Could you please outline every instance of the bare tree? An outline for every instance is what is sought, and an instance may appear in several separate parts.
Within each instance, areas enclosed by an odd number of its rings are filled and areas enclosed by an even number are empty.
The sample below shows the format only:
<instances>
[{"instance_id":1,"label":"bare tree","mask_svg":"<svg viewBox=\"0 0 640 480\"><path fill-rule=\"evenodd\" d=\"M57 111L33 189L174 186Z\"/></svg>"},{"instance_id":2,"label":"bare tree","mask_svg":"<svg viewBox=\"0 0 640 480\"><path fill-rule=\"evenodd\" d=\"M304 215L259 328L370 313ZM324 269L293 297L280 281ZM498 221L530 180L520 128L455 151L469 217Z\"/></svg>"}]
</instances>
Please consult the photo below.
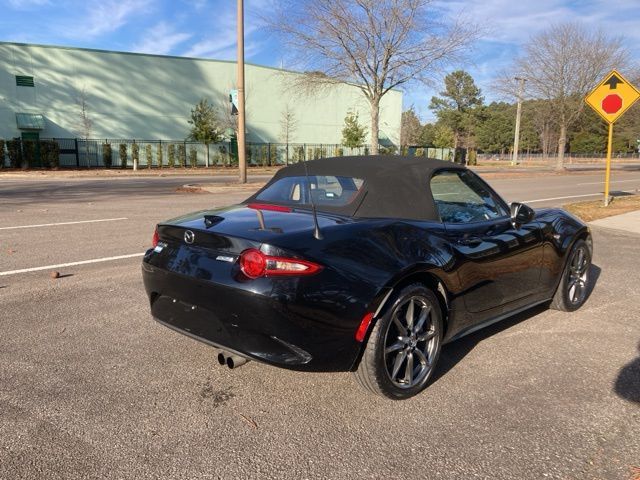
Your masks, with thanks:
<instances>
[{"instance_id":1,"label":"bare tree","mask_svg":"<svg viewBox=\"0 0 640 480\"><path fill-rule=\"evenodd\" d=\"M289 164L289 144L293 138L297 129L298 121L294 111L293 111L288 103L283 110L281 114L280 124L281 128L281 139L286 145L286 163Z\"/></svg>"},{"instance_id":2,"label":"bare tree","mask_svg":"<svg viewBox=\"0 0 640 480\"><path fill-rule=\"evenodd\" d=\"M524 47L524 54L515 61L514 76L527 78L527 94L533 98L549 100L551 107L551 113L558 125L558 152L556 169L563 169L564 156L567 140L567 130L578 118L584 107L584 97L608 71L615 67L625 66L628 62L628 52L623 48L621 38L610 38L601 30L593 31L578 23L564 23L551 26L541 33L532 37ZM507 81L505 85L512 84Z\"/></svg>"},{"instance_id":3,"label":"bare tree","mask_svg":"<svg viewBox=\"0 0 640 480\"><path fill-rule=\"evenodd\" d=\"M544 100L538 100L529 102L524 105L523 115L529 117L538 136L540 145L542 151L543 157L548 157L555 154L558 144L559 132L558 123L554 111L554 107L551 101Z\"/></svg>"},{"instance_id":4,"label":"bare tree","mask_svg":"<svg viewBox=\"0 0 640 480\"><path fill-rule=\"evenodd\" d=\"M338 83L353 83L359 87L370 106L371 153L378 154L379 116L381 98L391 90L413 82L428 82L434 78L434 73L461 59L471 42L479 36L479 29L460 19L447 24L433 20L437 15L427 7L433 2L427 0L287 0L269 23L283 36L283 42L295 53L298 66L309 71L303 78L303 82L310 87L332 85Z\"/></svg>"},{"instance_id":5,"label":"bare tree","mask_svg":"<svg viewBox=\"0 0 640 480\"><path fill-rule=\"evenodd\" d=\"M419 143L423 128L413 106L411 106L408 110L402 112L401 123L401 137L400 142L402 148L412 145L416 145Z\"/></svg>"},{"instance_id":6,"label":"bare tree","mask_svg":"<svg viewBox=\"0 0 640 480\"><path fill-rule=\"evenodd\" d=\"M75 99L78 110L78 127L82 137L84 140L85 157L87 161L87 166L90 167L90 163L88 153L88 140L91 136L93 123L90 117L89 109L88 96L85 85L81 90L77 90Z\"/></svg>"}]
</instances>

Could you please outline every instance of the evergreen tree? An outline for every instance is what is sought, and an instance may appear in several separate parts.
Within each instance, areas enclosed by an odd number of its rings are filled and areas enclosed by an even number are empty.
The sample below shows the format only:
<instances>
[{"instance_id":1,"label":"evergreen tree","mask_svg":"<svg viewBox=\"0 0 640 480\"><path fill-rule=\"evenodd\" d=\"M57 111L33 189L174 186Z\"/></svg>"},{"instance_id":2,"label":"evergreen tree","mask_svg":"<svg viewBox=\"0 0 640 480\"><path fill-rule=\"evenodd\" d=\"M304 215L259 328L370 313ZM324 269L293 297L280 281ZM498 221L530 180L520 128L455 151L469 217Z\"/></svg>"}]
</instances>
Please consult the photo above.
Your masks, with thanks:
<instances>
[{"instance_id":1,"label":"evergreen tree","mask_svg":"<svg viewBox=\"0 0 640 480\"><path fill-rule=\"evenodd\" d=\"M479 120L476 131L477 139L477 145L480 150L490 153L503 153L511 149L514 142L515 120L516 111L514 105L509 104L502 102L493 102L488 106L483 108L479 116Z\"/></svg>"},{"instance_id":2,"label":"evergreen tree","mask_svg":"<svg viewBox=\"0 0 640 480\"><path fill-rule=\"evenodd\" d=\"M367 133L366 127L360 125L358 119L358 114L350 111L345 118L345 124L342 133L342 144L351 148L359 147L364 143Z\"/></svg>"},{"instance_id":3,"label":"evergreen tree","mask_svg":"<svg viewBox=\"0 0 640 480\"><path fill-rule=\"evenodd\" d=\"M452 129L446 125L442 124L436 124L434 130L433 143L434 147L439 148L452 148L455 143L454 137L454 133Z\"/></svg>"},{"instance_id":4,"label":"evergreen tree","mask_svg":"<svg viewBox=\"0 0 640 480\"><path fill-rule=\"evenodd\" d=\"M471 75L464 71L460 70L448 74L445 78L445 90L440 93L441 97L432 97L429 108L435 112L439 122L451 129L453 133L453 147L470 146L465 140L472 136L475 128L477 108L482 106L484 100L481 94L481 90L477 87Z\"/></svg>"},{"instance_id":5,"label":"evergreen tree","mask_svg":"<svg viewBox=\"0 0 640 480\"><path fill-rule=\"evenodd\" d=\"M191 117L187 122L192 125L188 139L204 143L206 146L206 166L209 167L209 143L217 143L221 141L223 137L223 129L218 118L217 112L214 106L205 98L202 98L191 111Z\"/></svg>"}]
</instances>

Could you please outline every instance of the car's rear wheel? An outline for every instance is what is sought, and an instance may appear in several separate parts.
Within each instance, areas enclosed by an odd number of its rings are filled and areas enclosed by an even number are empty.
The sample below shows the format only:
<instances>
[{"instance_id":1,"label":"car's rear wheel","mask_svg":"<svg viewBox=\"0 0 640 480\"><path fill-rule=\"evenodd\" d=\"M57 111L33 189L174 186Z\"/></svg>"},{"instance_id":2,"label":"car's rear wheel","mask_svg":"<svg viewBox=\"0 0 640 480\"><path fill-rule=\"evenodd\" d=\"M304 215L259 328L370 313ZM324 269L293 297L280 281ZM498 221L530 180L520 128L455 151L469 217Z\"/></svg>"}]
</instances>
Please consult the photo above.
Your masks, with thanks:
<instances>
[{"instance_id":1,"label":"car's rear wheel","mask_svg":"<svg viewBox=\"0 0 640 480\"><path fill-rule=\"evenodd\" d=\"M575 311L583 305L587 298L590 287L590 280L591 252L587 243L583 240L577 240L569 254L566 266L559 284L551 304L551 307L555 309L568 312Z\"/></svg>"},{"instance_id":2,"label":"car's rear wheel","mask_svg":"<svg viewBox=\"0 0 640 480\"><path fill-rule=\"evenodd\" d=\"M394 399L404 399L415 395L425 388L436 366L440 353L442 337L442 312L436 295L422 284L412 284L402 289L387 305L382 316L378 319L371 332L359 366L355 375L361 385L368 391Z\"/></svg>"}]
</instances>

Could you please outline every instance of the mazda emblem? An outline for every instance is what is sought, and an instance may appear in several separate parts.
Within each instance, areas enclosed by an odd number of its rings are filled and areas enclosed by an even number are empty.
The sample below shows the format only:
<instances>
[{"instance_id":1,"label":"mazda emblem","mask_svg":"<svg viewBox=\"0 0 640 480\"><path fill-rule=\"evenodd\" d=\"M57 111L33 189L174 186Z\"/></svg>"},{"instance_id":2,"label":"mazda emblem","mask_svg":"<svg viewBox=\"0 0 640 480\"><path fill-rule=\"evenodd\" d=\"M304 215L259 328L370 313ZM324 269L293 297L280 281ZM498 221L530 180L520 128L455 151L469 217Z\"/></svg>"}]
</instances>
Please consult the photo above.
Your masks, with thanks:
<instances>
[{"instance_id":1,"label":"mazda emblem","mask_svg":"<svg viewBox=\"0 0 640 480\"><path fill-rule=\"evenodd\" d=\"M189 244L193 244L193 243L195 239L195 233L190 230L186 230L184 234L184 239L185 243Z\"/></svg>"}]
</instances>

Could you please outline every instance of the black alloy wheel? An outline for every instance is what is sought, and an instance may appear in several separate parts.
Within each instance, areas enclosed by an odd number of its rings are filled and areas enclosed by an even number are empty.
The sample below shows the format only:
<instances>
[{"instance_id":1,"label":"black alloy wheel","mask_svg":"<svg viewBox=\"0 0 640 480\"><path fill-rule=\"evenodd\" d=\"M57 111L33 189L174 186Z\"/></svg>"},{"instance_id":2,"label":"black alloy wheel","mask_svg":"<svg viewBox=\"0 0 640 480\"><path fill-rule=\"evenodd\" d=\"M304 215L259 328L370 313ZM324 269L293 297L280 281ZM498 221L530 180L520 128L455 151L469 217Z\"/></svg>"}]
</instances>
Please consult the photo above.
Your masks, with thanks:
<instances>
[{"instance_id":1,"label":"black alloy wheel","mask_svg":"<svg viewBox=\"0 0 640 480\"><path fill-rule=\"evenodd\" d=\"M587 243L583 240L577 240L568 256L566 267L551 304L551 307L558 310L570 312L576 310L582 306L588 297L590 286L591 251Z\"/></svg>"},{"instance_id":2,"label":"black alloy wheel","mask_svg":"<svg viewBox=\"0 0 640 480\"><path fill-rule=\"evenodd\" d=\"M405 399L417 394L425 388L435 368L440 354L442 335L442 312L436 295L422 284L412 284L402 289L394 298L389 300L383 314L377 321L371 333L358 369L355 373L358 380L367 390L394 399Z\"/></svg>"}]
</instances>

